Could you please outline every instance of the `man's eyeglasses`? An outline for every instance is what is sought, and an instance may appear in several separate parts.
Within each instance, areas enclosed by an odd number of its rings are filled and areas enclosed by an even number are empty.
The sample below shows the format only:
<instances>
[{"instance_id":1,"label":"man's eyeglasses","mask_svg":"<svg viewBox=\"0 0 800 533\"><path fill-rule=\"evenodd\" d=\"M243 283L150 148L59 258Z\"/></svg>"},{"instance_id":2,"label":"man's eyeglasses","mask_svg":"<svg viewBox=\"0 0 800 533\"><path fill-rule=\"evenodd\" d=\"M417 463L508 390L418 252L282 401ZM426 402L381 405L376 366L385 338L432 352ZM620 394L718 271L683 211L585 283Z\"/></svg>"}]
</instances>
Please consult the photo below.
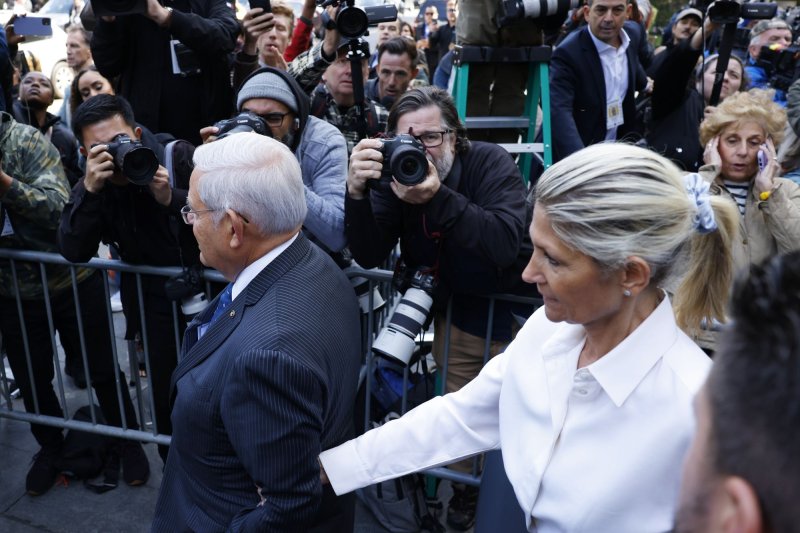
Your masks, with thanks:
<instances>
[{"instance_id":1,"label":"man's eyeglasses","mask_svg":"<svg viewBox=\"0 0 800 533\"><path fill-rule=\"evenodd\" d=\"M196 210L192 210L189 205L185 205L180 210L184 223L188 225L193 225L200 214L209 212L220 211L224 209L214 209ZM249 224L249 220L238 212L239 217L246 223L244 224Z\"/></svg>"},{"instance_id":2,"label":"man's eyeglasses","mask_svg":"<svg viewBox=\"0 0 800 533\"><path fill-rule=\"evenodd\" d=\"M435 14L432 12L425 12L426 17L428 15L430 15L431 16Z\"/></svg>"},{"instance_id":3,"label":"man's eyeglasses","mask_svg":"<svg viewBox=\"0 0 800 533\"><path fill-rule=\"evenodd\" d=\"M447 11L450 12L454 12L452 13L456 12L456 9L454 8L448 8Z\"/></svg>"},{"instance_id":4,"label":"man's eyeglasses","mask_svg":"<svg viewBox=\"0 0 800 533\"><path fill-rule=\"evenodd\" d=\"M432 148L440 146L443 143L444 135L451 133L452 130L443 130L445 131L434 132L430 132L419 135L414 135L413 137L418 140L427 148Z\"/></svg>"},{"instance_id":5,"label":"man's eyeglasses","mask_svg":"<svg viewBox=\"0 0 800 533\"><path fill-rule=\"evenodd\" d=\"M290 112L284 113L279 113L271 113L260 115L267 123L269 126L276 127L280 127L284 119Z\"/></svg>"},{"instance_id":6,"label":"man's eyeglasses","mask_svg":"<svg viewBox=\"0 0 800 533\"><path fill-rule=\"evenodd\" d=\"M200 214L209 212L220 211L221 209L192 210L189 205L185 205L180 210L184 223L188 225L193 225Z\"/></svg>"}]
</instances>

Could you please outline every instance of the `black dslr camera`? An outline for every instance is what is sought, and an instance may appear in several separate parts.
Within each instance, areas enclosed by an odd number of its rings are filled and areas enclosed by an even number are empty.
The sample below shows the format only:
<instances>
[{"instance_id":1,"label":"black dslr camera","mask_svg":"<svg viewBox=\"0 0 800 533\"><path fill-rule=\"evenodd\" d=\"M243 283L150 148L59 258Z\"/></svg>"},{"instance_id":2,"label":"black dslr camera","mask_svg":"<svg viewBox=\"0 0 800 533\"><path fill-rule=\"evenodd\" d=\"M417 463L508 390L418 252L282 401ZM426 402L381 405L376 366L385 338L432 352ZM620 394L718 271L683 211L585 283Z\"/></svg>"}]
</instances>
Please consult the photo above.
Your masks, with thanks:
<instances>
[{"instance_id":1,"label":"black dslr camera","mask_svg":"<svg viewBox=\"0 0 800 533\"><path fill-rule=\"evenodd\" d=\"M119 171L132 183L143 186L148 185L152 180L159 166L159 161L154 151L144 146L140 140L131 139L128 135L119 134L107 146L108 153L112 155L115 167Z\"/></svg>"},{"instance_id":2,"label":"black dslr camera","mask_svg":"<svg viewBox=\"0 0 800 533\"><path fill-rule=\"evenodd\" d=\"M367 34L369 25L376 25L383 22L390 22L397 19L397 7L393 5L373 5L361 7L355 6L355 0L317 0L317 6L323 8L330 5L338 7L334 22L329 19L327 13L323 10L322 21L326 28L331 29L336 28L343 37L351 39L361 37Z\"/></svg>"},{"instance_id":3,"label":"black dslr camera","mask_svg":"<svg viewBox=\"0 0 800 533\"><path fill-rule=\"evenodd\" d=\"M203 282L202 271L200 265L193 265L185 268L180 274L169 278L165 281L164 286L165 292L168 300L177 302L181 301L181 310L187 318L191 318L203 310L209 303L203 290Z\"/></svg>"},{"instance_id":4,"label":"black dslr camera","mask_svg":"<svg viewBox=\"0 0 800 533\"><path fill-rule=\"evenodd\" d=\"M758 2L740 3L734 0L719 0L713 4L713 0L693 0L688 4L692 7L707 13L708 18L713 22L719 24L737 24L740 18L751 19L769 19L775 16L777 9L777 4L773 3Z\"/></svg>"},{"instance_id":5,"label":"black dslr camera","mask_svg":"<svg viewBox=\"0 0 800 533\"><path fill-rule=\"evenodd\" d=\"M254 113L248 111L244 111L232 118L221 120L213 125L218 128L217 140L237 133L250 132L254 132L268 137L272 137L272 132L265 120Z\"/></svg>"},{"instance_id":6,"label":"black dslr camera","mask_svg":"<svg viewBox=\"0 0 800 533\"><path fill-rule=\"evenodd\" d=\"M800 47L796 46L791 46L787 48L774 48L770 46L762 46L759 57L756 61L756 66L763 68L765 72L769 77L769 85L774 88L780 90L787 91L791 85L797 78L797 72L798 58L800 58Z\"/></svg>"},{"instance_id":7,"label":"black dslr camera","mask_svg":"<svg viewBox=\"0 0 800 533\"><path fill-rule=\"evenodd\" d=\"M400 183L407 186L417 185L424 180L428 170L428 159L426 158L424 145L419 140L408 134L400 134L393 138L379 139L383 144L382 148L383 158L383 166L380 182L386 184L391 183L393 177Z\"/></svg>"}]
</instances>

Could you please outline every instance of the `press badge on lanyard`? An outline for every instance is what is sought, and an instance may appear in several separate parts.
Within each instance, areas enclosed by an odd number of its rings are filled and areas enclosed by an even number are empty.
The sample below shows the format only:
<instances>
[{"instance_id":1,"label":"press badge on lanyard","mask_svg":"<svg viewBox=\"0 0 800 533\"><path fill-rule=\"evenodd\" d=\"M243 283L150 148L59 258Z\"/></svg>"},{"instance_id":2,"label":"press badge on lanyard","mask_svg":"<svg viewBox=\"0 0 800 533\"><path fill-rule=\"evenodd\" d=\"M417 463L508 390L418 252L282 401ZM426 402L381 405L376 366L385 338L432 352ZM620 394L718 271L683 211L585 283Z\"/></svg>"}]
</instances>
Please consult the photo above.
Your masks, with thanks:
<instances>
[{"instance_id":1,"label":"press badge on lanyard","mask_svg":"<svg viewBox=\"0 0 800 533\"><path fill-rule=\"evenodd\" d=\"M621 106L619 100L615 100L607 103L607 125L606 129L608 130L622 125L624 121Z\"/></svg>"}]
</instances>

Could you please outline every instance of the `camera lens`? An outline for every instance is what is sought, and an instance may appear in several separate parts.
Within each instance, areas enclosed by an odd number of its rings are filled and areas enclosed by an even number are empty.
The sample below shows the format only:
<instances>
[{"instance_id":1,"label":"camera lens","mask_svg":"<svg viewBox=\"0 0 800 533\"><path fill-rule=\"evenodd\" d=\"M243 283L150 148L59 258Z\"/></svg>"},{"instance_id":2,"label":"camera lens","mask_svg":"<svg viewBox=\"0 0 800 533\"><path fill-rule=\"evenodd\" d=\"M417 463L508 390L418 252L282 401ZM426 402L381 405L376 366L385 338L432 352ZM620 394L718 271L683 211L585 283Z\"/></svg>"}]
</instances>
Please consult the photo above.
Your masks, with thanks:
<instances>
[{"instance_id":1,"label":"camera lens","mask_svg":"<svg viewBox=\"0 0 800 533\"><path fill-rule=\"evenodd\" d=\"M392 155L390 164L393 176L402 184L408 186L419 184L423 181L427 172L428 165L428 161L424 153L412 146L406 145L396 149Z\"/></svg>"},{"instance_id":2,"label":"camera lens","mask_svg":"<svg viewBox=\"0 0 800 533\"><path fill-rule=\"evenodd\" d=\"M124 175L133 183L139 185L146 185L151 182L159 165L156 155L152 150L142 146L127 148L131 145L127 145L120 149L121 168Z\"/></svg>"},{"instance_id":3,"label":"camera lens","mask_svg":"<svg viewBox=\"0 0 800 533\"><path fill-rule=\"evenodd\" d=\"M369 25L369 21L366 13L359 8L347 6L343 6L337 15L336 20L336 25L339 32L343 37L350 38L356 38L365 34Z\"/></svg>"}]
</instances>

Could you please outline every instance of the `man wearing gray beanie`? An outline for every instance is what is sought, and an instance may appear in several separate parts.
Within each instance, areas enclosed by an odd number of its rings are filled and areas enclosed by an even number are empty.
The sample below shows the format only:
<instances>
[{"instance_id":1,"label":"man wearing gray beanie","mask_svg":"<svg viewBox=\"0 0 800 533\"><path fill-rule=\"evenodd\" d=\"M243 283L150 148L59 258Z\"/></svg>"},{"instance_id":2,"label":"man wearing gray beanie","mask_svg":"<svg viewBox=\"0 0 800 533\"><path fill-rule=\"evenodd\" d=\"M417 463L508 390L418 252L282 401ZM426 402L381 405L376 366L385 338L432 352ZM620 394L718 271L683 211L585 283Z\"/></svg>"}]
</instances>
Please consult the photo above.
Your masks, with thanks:
<instances>
[{"instance_id":1,"label":"man wearing gray beanie","mask_svg":"<svg viewBox=\"0 0 800 533\"><path fill-rule=\"evenodd\" d=\"M309 99L293 78L282 71L271 67L263 67L244 80L237 94L237 112L249 111L261 117L269 126L272 137L288 146L300 163L308 211L303 227L306 233L314 242L330 252L339 252L346 246L344 230L344 196L348 160L345 140L338 129L324 121L309 115ZM216 128L206 128L200 133L206 138L216 133Z\"/></svg>"}]
</instances>

